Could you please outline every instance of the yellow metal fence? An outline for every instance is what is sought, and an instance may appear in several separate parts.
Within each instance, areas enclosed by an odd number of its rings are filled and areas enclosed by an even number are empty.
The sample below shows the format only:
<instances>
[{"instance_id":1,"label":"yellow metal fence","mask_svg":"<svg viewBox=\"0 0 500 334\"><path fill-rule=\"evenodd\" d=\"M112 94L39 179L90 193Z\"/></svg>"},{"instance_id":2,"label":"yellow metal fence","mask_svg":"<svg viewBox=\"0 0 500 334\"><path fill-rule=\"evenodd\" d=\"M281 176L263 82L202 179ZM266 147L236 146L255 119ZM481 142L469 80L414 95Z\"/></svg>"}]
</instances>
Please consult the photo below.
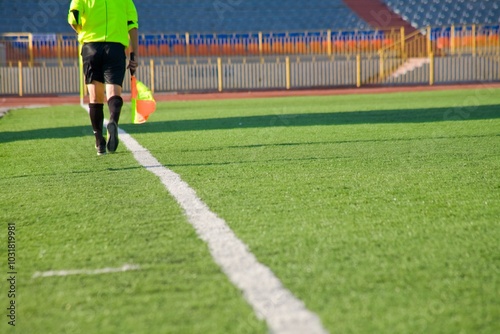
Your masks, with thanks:
<instances>
[{"instance_id":1,"label":"yellow metal fence","mask_svg":"<svg viewBox=\"0 0 500 334\"><path fill-rule=\"evenodd\" d=\"M139 56L149 58L167 58L248 57L278 55L311 55L344 56L367 55L381 53L396 55L400 57L427 57L432 53L436 57L459 54L487 54L498 53L500 46L500 25L467 25L465 26L427 27L408 35L403 28L359 31L331 31L268 33L228 34L146 34L140 36ZM0 34L0 66L16 66L19 61L28 66L36 66L42 64L57 64L61 66L76 59L78 55L78 43L75 35L49 34L40 35L32 34L12 33L10 34Z\"/></svg>"},{"instance_id":2,"label":"yellow metal fence","mask_svg":"<svg viewBox=\"0 0 500 334\"><path fill-rule=\"evenodd\" d=\"M236 59L228 58L206 59L202 61L176 62L167 61L143 60L137 72L138 77L156 92L175 92L257 90L314 88L359 87L374 85L432 85L436 84L494 82L500 81L500 55L451 55L439 57L413 58L402 59L396 56L364 55L358 54L353 56L334 57L322 56L291 56L240 58ZM0 95L57 94L77 94L79 90L79 66L24 66L20 61L17 67L0 67ZM124 81L124 91L130 91L129 80Z\"/></svg>"},{"instance_id":3,"label":"yellow metal fence","mask_svg":"<svg viewBox=\"0 0 500 334\"><path fill-rule=\"evenodd\" d=\"M442 84L446 83L500 81L500 26L467 25L468 26L430 27L406 35L404 28L364 31L330 31L287 33L207 34L142 35L140 46L141 66L138 75L156 91L212 91L299 88L380 85ZM78 47L76 37L63 35L3 34L0 38L0 94L13 94L17 95L34 94L79 93ZM127 79L124 88L128 89Z\"/></svg>"}]
</instances>

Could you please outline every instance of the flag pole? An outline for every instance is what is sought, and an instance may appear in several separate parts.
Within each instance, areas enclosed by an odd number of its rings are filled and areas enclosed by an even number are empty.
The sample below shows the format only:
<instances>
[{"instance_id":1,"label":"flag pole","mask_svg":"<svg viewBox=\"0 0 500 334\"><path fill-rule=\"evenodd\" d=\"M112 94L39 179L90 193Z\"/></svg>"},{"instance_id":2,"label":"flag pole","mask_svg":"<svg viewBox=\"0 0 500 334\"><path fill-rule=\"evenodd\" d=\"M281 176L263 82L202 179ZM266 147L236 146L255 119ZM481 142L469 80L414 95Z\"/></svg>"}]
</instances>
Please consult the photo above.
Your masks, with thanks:
<instances>
[{"instance_id":1,"label":"flag pole","mask_svg":"<svg viewBox=\"0 0 500 334\"><path fill-rule=\"evenodd\" d=\"M86 109L86 105L84 104L85 86L83 70L83 60L81 54L82 48L82 44L78 42L78 50L79 70L79 85L80 101L80 105L85 109Z\"/></svg>"}]
</instances>

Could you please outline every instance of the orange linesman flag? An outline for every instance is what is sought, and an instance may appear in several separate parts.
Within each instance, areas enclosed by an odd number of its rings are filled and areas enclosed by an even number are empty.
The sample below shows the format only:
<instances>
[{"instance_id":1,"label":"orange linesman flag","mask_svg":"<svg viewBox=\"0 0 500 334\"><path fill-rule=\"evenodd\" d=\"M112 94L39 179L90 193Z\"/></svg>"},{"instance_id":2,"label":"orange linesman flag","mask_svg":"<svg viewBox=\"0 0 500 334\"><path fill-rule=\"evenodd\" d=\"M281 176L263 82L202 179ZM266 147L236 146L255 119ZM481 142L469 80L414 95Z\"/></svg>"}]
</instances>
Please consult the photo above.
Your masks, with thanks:
<instances>
[{"instance_id":1,"label":"orange linesman flag","mask_svg":"<svg viewBox=\"0 0 500 334\"><path fill-rule=\"evenodd\" d=\"M140 81L135 78L135 76L131 76L131 98L132 116L132 120L134 124L141 124L146 122L148 118L156 109L156 103L154 99L153 94L149 88L144 84Z\"/></svg>"}]
</instances>

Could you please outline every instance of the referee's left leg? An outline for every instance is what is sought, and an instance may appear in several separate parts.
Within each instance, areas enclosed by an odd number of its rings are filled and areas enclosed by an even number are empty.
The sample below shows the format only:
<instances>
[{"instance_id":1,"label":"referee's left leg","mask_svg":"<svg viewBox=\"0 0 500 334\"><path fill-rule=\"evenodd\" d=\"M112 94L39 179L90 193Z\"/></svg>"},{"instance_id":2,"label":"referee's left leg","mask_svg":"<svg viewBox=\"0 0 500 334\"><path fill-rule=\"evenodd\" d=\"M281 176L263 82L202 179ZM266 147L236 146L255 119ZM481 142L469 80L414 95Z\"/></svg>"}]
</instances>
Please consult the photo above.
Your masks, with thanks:
<instances>
[{"instance_id":1,"label":"referee's left leg","mask_svg":"<svg viewBox=\"0 0 500 334\"><path fill-rule=\"evenodd\" d=\"M107 131L108 135L106 147L108 152L113 153L115 152L117 148L119 143L118 132L118 124L123 104L123 100L121 96L122 90L122 86L115 84L106 84L106 94L108 98L107 103L109 108L110 114L110 119L107 126Z\"/></svg>"}]
</instances>

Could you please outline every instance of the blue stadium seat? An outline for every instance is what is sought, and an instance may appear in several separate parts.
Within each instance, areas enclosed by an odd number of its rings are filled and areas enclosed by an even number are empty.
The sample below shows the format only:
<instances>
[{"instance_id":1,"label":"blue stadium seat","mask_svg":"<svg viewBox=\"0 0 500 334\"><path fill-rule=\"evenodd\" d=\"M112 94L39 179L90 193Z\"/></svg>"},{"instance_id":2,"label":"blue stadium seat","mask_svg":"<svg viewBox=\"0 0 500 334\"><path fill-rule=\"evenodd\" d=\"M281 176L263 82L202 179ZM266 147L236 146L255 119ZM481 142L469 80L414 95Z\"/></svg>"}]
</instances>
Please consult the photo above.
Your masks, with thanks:
<instances>
[{"instance_id":1,"label":"blue stadium seat","mask_svg":"<svg viewBox=\"0 0 500 334\"><path fill-rule=\"evenodd\" d=\"M425 0L418 1L414 0L381 0L385 3L393 10L417 28L428 26L452 25L475 24L498 24L500 21L500 4L498 0Z\"/></svg>"},{"instance_id":2,"label":"blue stadium seat","mask_svg":"<svg viewBox=\"0 0 500 334\"><path fill-rule=\"evenodd\" d=\"M305 2L301 0L263 0L241 1L213 0L192 0L188 1L168 0L163 1L151 0L135 0L140 17L140 29L142 33L227 32L317 30L324 30L328 29L339 30L347 29L351 30L368 28L367 24L355 14L340 0L312 0ZM60 1L55 1L56 7L49 11L44 11L39 0L26 0L12 2L0 1L0 11L3 17L0 21L0 33L11 32L56 33L72 33L71 29L66 22L66 15L68 4Z\"/></svg>"}]
</instances>

